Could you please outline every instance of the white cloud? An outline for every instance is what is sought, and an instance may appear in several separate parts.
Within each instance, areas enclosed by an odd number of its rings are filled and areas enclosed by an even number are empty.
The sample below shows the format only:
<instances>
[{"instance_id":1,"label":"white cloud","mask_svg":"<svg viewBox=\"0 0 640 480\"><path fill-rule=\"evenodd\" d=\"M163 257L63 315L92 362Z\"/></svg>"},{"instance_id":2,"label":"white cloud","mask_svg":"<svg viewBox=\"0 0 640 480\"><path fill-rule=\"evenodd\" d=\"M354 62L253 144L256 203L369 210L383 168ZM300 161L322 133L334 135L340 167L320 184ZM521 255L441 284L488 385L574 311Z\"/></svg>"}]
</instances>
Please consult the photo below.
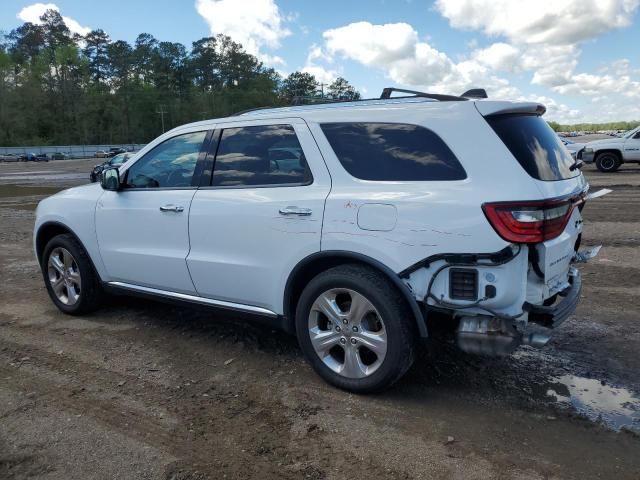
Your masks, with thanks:
<instances>
[{"instance_id":1,"label":"white cloud","mask_svg":"<svg viewBox=\"0 0 640 480\"><path fill-rule=\"evenodd\" d=\"M427 42L407 23L376 25L365 22L359 22L326 31L324 35L325 42L323 46L312 45L307 59L308 71L318 76L317 63L334 61L334 57L352 60L366 66L379 69L396 84L437 93L460 94L470 87L486 88L490 99L499 99L542 102L547 108L546 119L567 123L586 121L597 121L614 118L640 118L640 108L625 106L627 97L640 97L640 83L633 79L634 72L629 61L622 59L607 66L605 72L598 75L575 73L581 51L577 44L515 43L497 42L481 48L475 42L466 57L456 62ZM526 95L499 72L507 74L531 73L531 84L544 86L561 95L597 96L602 100L592 108L576 108L547 95ZM602 101L607 101L606 108L602 108ZM620 116L611 113L617 110Z\"/></svg>"},{"instance_id":2,"label":"white cloud","mask_svg":"<svg viewBox=\"0 0 640 480\"><path fill-rule=\"evenodd\" d=\"M500 43L495 43L486 48L475 50L472 54L473 58L480 63L501 71L512 72L518 69L520 62L520 53L519 49L509 44L498 42Z\"/></svg>"},{"instance_id":3,"label":"white cloud","mask_svg":"<svg viewBox=\"0 0 640 480\"><path fill-rule=\"evenodd\" d=\"M516 99L519 101L528 101L540 103L546 106L547 111L545 115L545 119L556 121L560 123L577 123L580 119L580 111L577 109L573 109L565 104L559 103L554 99L547 96L541 96L534 95L530 96L522 96Z\"/></svg>"},{"instance_id":4,"label":"white cloud","mask_svg":"<svg viewBox=\"0 0 640 480\"><path fill-rule=\"evenodd\" d=\"M417 33L409 24L403 23L376 25L364 21L349 24L343 27L328 30L323 33L327 49L331 54L339 53L346 57L357 61L368 66L378 66L386 64L400 58L408 58L413 54L417 40Z\"/></svg>"},{"instance_id":5,"label":"white cloud","mask_svg":"<svg viewBox=\"0 0 640 480\"><path fill-rule=\"evenodd\" d=\"M485 87L493 98L505 98L517 92L507 80L497 77L491 69L500 64L505 64L516 54L507 46L491 47L485 51L478 51L478 58L455 63L444 53L434 48L425 41L420 41L418 34L409 24L403 23L376 25L366 22L358 22L324 32L325 47L329 55L336 55L356 61L366 66L379 68L392 80L398 84L423 88L439 93L460 94L470 87ZM322 50L312 50L310 55L319 56Z\"/></svg>"},{"instance_id":6,"label":"white cloud","mask_svg":"<svg viewBox=\"0 0 640 480\"><path fill-rule=\"evenodd\" d=\"M272 49L279 48L283 39L291 34L290 30L284 25L287 20L281 13L274 0L196 0L195 4L197 12L202 16L209 26L211 34L224 34L229 36L235 41L241 43L247 52L255 55L266 63L279 64L284 64L282 58L269 55L263 52L263 48Z\"/></svg>"},{"instance_id":7,"label":"white cloud","mask_svg":"<svg viewBox=\"0 0 640 480\"><path fill-rule=\"evenodd\" d=\"M51 3L36 3L25 7L16 15L18 19L35 24L41 24L40 17L48 10L60 11L59 7L55 4ZM82 26L81 24L72 18L63 15L62 17L66 25L72 33L76 33L80 35L85 35L92 30L88 27Z\"/></svg>"},{"instance_id":8,"label":"white cloud","mask_svg":"<svg viewBox=\"0 0 640 480\"><path fill-rule=\"evenodd\" d=\"M580 72L578 67L582 44L610 30L629 27L640 5L639 0L436 0L436 8L450 23L452 27L480 31L487 35L504 37L509 43L499 42L484 50L473 53L472 58L481 63L507 72L531 72L531 84L547 87L555 93L585 98L589 102L581 113L548 97L541 97L547 102L549 116L556 116L564 121L577 120L605 121L611 119L640 118L640 108L636 103L640 96L640 72L631 68L630 62L625 59L615 61L594 73Z\"/></svg>"},{"instance_id":9,"label":"white cloud","mask_svg":"<svg viewBox=\"0 0 640 480\"><path fill-rule=\"evenodd\" d=\"M630 26L633 14L640 4L640 0L460 0L437 0L435 5L437 10L450 21L451 27L464 29L479 30L490 36L503 36L517 43L540 43L571 44L595 37L612 29Z\"/></svg>"},{"instance_id":10,"label":"white cloud","mask_svg":"<svg viewBox=\"0 0 640 480\"><path fill-rule=\"evenodd\" d=\"M340 75L338 71L333 69L327 69L321 66L315 65L307 65L301 70L314 76L318 82L325 84L325 85L330 84Z\"/></svg>"},{"instance_id":11,"label":"white cloud","mask_svg":"<svg viewBox=\"0 0 640 480\"><path fill-rule=\"evenodd\" d=\"M336 70L336 69L321 65L318 63L333 64L333 57L319 46L314 43L310 48L309 52L307 56L306 63L302 70L304 72L312 74L319 82L326 84L332 83L337 77L341 75L341 69Z\"/></svg>"}]
</instances>

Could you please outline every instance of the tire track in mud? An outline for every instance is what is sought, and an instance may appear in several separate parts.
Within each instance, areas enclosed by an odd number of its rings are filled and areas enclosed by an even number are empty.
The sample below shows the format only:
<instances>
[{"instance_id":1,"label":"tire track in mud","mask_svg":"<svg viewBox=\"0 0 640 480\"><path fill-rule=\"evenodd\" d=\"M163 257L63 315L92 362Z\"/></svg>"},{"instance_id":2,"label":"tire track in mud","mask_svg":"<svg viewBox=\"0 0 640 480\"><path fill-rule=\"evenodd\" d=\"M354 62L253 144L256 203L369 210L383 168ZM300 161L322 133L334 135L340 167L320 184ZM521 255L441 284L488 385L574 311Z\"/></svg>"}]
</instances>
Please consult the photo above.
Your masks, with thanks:
<instances>
[{"instance_id":1,"label":"tire track in mud","mask_svg":"<svg viewBox=\"0 0 640 480\"><path fill-rule=\"evenodd\" d=\"M291 432L297 417L311 418L319 409L312 406L291 408L269 394L263 385L237 389L225 382L169 387L132 376L97 368L67 355L61 356L31 346L2 340L0 344L0 376L5 387L18 392L37 392L29 404L16 407L18 411L36 410L40 401L72 414L88 416L108 429L165 452L178 460L167 466L167 478L182 472L224 472L234 478L300 478L301 474L308 478L325 478L324 470L318 466L330 469L332 464L327 460L337 454L343 455L346 464L345 473L357 476L362 460L349 453L336 451L316 427L311 426L305 435L305 449L297 448L298 435ZM405 478L404 474L384 465L376 466L367 462L367 467L391 478ZM159 403L173 420L151 415L139 405L153 405ZM319 456L313 460L307 450L310 442L317 446L310 451ZM8 411L1 418L13 415L16 411ZM245 456L245 461L238 461L238 456ZM240 423L244 428L232 427Z\"/></svg>"}]
</instances>

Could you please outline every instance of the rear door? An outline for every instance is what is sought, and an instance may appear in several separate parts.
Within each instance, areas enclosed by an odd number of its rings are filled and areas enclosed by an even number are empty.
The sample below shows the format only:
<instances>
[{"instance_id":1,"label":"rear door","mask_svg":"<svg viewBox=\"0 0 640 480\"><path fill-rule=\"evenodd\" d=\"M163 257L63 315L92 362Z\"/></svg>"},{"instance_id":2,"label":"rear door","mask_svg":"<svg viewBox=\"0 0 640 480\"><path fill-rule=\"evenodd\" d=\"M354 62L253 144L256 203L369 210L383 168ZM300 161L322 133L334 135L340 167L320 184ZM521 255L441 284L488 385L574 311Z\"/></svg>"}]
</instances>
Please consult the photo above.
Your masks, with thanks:
<instances>
[{"instance_id":1,"label":"rear door","mask_svg":"<svg viewBox=\"0 0 640 480\"><path fill-rule=\"evenodd\" d=\"M305 257L320 250L321 231L325 200L330 190L330 178L322 157L305 122L300 119L288 119L243 121L219 124L215 136L217 143L211 150L212 155L216 152L211 184L198 190L192 202L189 223L191 247L187 262L197 293L204 297L247 306L261 307L275 313L282 313L283 292L288 275L297 263Z\"/></svg>"},{"instance_id":2,"label":"rear door","mask_svg":"<svg viewBox=\"0 0 640 480\"><path fill-rule=\"evenodd\" d=\"M188 294L196 293L185 262L189 249L188 224L189 209L198 184L200 173L196 165L201 151L208 142L206 129L177 135L162 142L140 158L123 173L124 186L119 192L105 191L98 202L96 210L96 231L101 255L111 281Z\"/></svg>"}]
</instances>

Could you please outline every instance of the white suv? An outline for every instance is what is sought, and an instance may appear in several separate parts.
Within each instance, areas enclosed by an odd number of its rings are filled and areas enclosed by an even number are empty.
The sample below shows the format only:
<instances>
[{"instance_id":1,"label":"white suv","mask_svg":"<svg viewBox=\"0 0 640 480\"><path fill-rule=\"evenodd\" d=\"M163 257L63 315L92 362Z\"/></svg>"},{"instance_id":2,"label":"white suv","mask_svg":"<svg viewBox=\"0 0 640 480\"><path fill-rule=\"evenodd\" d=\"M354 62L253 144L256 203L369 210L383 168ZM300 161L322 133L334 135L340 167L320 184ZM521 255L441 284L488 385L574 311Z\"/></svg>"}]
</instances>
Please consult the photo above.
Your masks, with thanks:
<instances>
[{"instance_id":1,"label":"white suv","mask_svg":"<svg viewBox=\"0 0 640 480\"><path fill-rule=\"evenodd\" d=\"M57 308L69 314L82 314L96 307L104 292L134 294L237 311L259 316L298 336L301 348L314 369L329 383L355 392L379 390L398 380L412 364L416 343L441 325L455 331L460 348L476 353L505 354L522 344L543 345L549 339L548 331L573 313L580 296L580 273L573 266L583 231L581 213L588 186L576 163L543 119L544 107L534 103L482 102L460 97L421 94L414 97L267 109L178 127L156 139L118 169L105 170L101 183L71 188L39 203L33 243L48 291Z\"/></svg>"}]
</instances>

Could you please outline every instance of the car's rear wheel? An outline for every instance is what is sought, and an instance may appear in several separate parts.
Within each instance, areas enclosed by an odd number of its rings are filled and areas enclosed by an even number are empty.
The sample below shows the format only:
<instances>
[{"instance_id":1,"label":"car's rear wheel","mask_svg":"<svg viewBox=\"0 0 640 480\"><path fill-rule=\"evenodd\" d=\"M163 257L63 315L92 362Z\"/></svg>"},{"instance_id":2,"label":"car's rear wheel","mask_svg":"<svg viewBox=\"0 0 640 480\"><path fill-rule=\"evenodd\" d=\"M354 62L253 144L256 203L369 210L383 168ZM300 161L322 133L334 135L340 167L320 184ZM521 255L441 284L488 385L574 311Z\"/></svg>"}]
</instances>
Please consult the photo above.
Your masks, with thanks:
<instances>
[{"instance_id":1,"label":"car's rear wheel","mask_svg":"<svg viewBox=\"0 0 640 480\"><path fill-rule=\"evenodd\" d=\"M296 331L302 350L316 372L332 385L354 392L366 392L379 391L392 385L406 372L413 362L416 337L412 315L400 293L382 274L368 267L353 264L332 268L318 275L305 288L299 300L296 312Z\"/></svg>"},{"instance_id":2,"label":"car's rear wheel","mask_svg":"<svg viewBox=\"0 0 640 480\"><path fill-rule=\"evenodd\" d=\"M51 239L45 247L41 263L43 276L48 293L55 305L63 312L68 314L77 315L90 312L100 305L102 297L102 291L99 280L87 253L79 242L71 234L62 234Z\"/></svg>"},{"instance_id":3,"label":"car's rear wheel","mask_svg":"<svg viewBox=\"0 0 640 480\"><path fill-rule=\"evenodd\" d=\"M595 160L596 167L602 172L614 172L620 168L621 162L620 158L616 153L612 152L605 152L600 154L599 154Z\"/></svg>"}]
</instances>

